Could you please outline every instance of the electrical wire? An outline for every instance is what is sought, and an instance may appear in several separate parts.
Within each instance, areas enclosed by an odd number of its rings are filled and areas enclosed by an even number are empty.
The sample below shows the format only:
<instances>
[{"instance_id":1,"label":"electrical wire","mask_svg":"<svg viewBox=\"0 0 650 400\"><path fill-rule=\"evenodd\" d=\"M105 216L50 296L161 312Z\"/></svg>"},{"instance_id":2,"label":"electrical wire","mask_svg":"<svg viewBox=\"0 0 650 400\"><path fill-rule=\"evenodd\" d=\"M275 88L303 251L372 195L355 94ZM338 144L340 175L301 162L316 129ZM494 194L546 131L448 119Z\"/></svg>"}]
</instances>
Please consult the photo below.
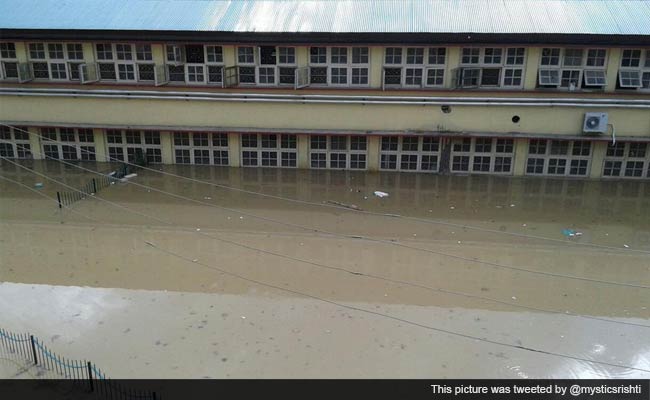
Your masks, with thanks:
<instances>
[{"instance_id":1,"label":"electrical wire","mask_svg":"<svg viewBox=\"0 0 650 400\"><path fill-rule=\"evenodd\" d=\"M114 161L137 167L145 170L180 179L224 189L278 200L319 207L329 208L368 215L385 217L396 218L430 224L448 226L458 228L523 238L556 242L571 245L592 247L596 248L619 251L630 251L650 254L650 251L617 247L592 243L568 241L560 239L546 237L542 236L503 231L463 224L459 224L446 221L387 213L382 213L350 208L335 204L314 202L258 192L234 187L184 176L135 164L115 158L108 157L110 161ZM19 131L33 135L50 142L68 145L80 148L80 151L91 152L82 148L79 144L62 142L45 138L41 135L10 125L0 123L0 125L12 128Z\"/></svg>"},{"instance_id":2,"label":"electrical wire","mask_svg":"<svg viewBox=\"0 0 650 400\"><path fill-rule=\"evenodd\" d=\"M543 276L584 281L608 285L622 286L646 289L650 289L650 286L625 282L609 281L592 278L535 270L472 258L434 250L417 247L392 240L381 239L358 235L342 234L321 229L308 227L274 219L210 203L169 192L149 186L137 183L130 180L124 181L129 184L172 197L207 206L224 210L269 222L313 232L317 232L335 237L364 240L371 242L382 243L436 255L443 256L481 265L485 265L494 268L512 270ZM105 174L86 168L36 152L36 154L44 155L46 159L51 159L64 164L101 176L105 176ZM33 171L11 160L6 157L0 156L0 158L5 160L24 169Z\"/></svg>"},{"instance_id":3,"label":"electrical wire","mask_svg":"<svg viewBox=\"0 0 650 400\"><path fill-rule=\"evenodd\" d=\"M214 270L247 282L304 297L350 310L380 317L392 320L413 326L466 339L519 350L567 359L618 368L650 373L650 370L643 369L637 367L617 364L604 361L593 360L582 357L574 356L556 352L544 350L522 345L516 345L471 335L451 330L440 328L399 317L393 315L338 302L304 292L283 287L261 281L218 267L206 264L198 260L194 260L182 255L160 247L149 241L143 241L150 247L194 265L199 265L210 270ZM67 185L45 176L44 177L67 187ZM99 199L95 195L91 198Z\"/></svg>"}]
</instances>

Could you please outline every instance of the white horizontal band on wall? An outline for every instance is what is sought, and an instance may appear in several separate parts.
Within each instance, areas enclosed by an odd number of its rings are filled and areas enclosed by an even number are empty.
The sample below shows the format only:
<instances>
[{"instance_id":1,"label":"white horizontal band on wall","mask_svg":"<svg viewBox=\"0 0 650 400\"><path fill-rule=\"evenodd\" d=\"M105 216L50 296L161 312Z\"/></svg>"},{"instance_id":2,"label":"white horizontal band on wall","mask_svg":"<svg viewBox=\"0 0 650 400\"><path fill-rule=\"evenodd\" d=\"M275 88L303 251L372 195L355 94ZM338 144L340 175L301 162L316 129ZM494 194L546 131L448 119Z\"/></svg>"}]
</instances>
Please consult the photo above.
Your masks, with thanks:
<instances>
[{"instance_id":1,"label":"white horizontal band on wall","mask_svg":"<svg viewBox=\"0 0 650 400\"><path fill-rule=\"evenodd\" d=\"M272 134L321 135L383 136L428 136L453 138L474 137L506 138L523 139L555 139L574 140L611 141L611 135L575 135L540 133L494 132L454 131L414 130L387 131L371 130L363 130L305 129L269 128L226 127L210 126L158 125L96 124L65 122L30 121L0 121L0 125L18 126L84 128L166 131L204 132L227 133L235 133L244 134L249 133ZM617 140L632 142L650 142L650 137L638 136L628 136L617 134Z\"/></svg>"},{"instance_id":2,"label":"white horizontal band on wall","mask_svg":"<svg viewBox=\"0 0 650 400\"><path fill-rule=\"evenodd\" d=\"M113 90L91 89L86 90L68 89L42 88L37 89L0 87L0 96L33 96L56 97L133 99L215 101L232 102L285 103L308 104L332 104L393 105L440 106L444 105L463 106L505 106L538 107L615 108L642 109L650 109L650 99L608 99L586 98L561 98L553 97L549 98L505 97L460 97L390 96L320 95L269 94L251 93L222 93L200 92L133 90Z\"/></svg>"}]
</instances>

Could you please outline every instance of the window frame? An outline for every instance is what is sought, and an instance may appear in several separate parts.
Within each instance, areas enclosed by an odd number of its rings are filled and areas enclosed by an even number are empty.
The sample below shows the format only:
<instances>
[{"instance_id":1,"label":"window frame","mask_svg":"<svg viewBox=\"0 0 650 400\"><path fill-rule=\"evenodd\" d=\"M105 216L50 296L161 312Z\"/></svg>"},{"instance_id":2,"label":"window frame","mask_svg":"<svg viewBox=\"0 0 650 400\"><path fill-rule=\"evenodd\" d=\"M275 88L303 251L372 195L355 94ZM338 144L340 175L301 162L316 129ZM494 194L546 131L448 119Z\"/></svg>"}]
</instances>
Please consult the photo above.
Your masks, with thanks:
<instances>
[{"instance_id":1,"label":"window frame","mask_svg":"<svg viewBox=\"0 0 650 400\"><path fill-rule=\"evenodd\" d=\"M415 172L434 173L438 173L440 170L442 147L442 138L437 136L421 136L401 135L399 136L383 136L380 138L379 169L383 171ZM415 157L416 169L402 168L404 161L404 157ZM404 149L404 138L417 139L417 147L415 150L411 149ZM423 167L425 164L424 157L436 157L435 164L435 168L429 169ZM425 146L425 140L430 140L437 145L437 150L424 150ZM395 168L390 168L391 162L390 157L395 157ZM397 146L395 150L391 148L391 141L396 142ZM385 140L388 148L384 148ZM427 163L431 163L430 159ZM408 163L412 162L409 159Z\"/></svg>"},{"instance_id":2,"label":"window frame","mask_svg":"<svg viewBox=\"0 0 650 400\"><path fill-rule=\"evenodd\" d=\"M576 91L581 90L590 90L601 91L606 89L607 83L607 68L610 55L610 49L603 47L541 47L542 54L538 65L537 80L537 89L548 89ZM542 71L558 71L559 78L556 85L555 83L542 83ZM575 58L566 54L574 51L581 51L581 55L580 64L567 64L567 60ZM571 89L570 82L575 80L570 78L568 83L565 87L562 82L566 81L565 74L578 72L578 76L575 87ZM602 84L590 83L587 81L588 75L597 74L602 77ZM589 65L591 59L602 59L602 65ZM557 58L557 63L549 64L544 63L544 58ZM544 50L549 50L558 54L544 55ZM604 55L592 56L593 52L599 53L604 51Z\"/></svg>"},{"instance_id":3,"label":"window frame","mask_svg":"<svg viewBox=\"0 0 650 400\"><path fill-rule=\"evenodd\" d=\"M466 137L462 138L453 138L450 142L451 147L449 169L451 173L466 174L513 175L515 158L515 142L514 138L483 137ZM458 169L454 169L455 157L466 157L468 161L467 170ZM488 170L474 170L478 157L489 158L488 166ZM497 171L497 158L509 158L509 169L506 171ZM477 151L478 144L485 145L484 141L488 141L486 144L490 146L490 151ZM468 150L462 149L457 151L456 145L464 146L469 141ZM498 151L499 146L509 146L511 151ZM500 143L500 141L507 141L507 143Z\"/></svg>"},{"instance_id":4,"label":"window frame","mask_svg":"<svg viewBox=\"0 0 650 400\"><path fill-rule=\"evenodd\" d=\"M529 139L524 174L528 176L537 176L556 177L558 176L580 178L589 178L591 172L594 150L594 142L589 140L542 139ZM585 167L585 174L571 174L572 161L584 161L588 161ZM565 160L564 165L560 166L564 168L563 174L549 173L550 167L558 167L558 165L551 166L551 160ZM589 155L577 155L573 153L577 143L589 143ZM542 160L542 173L533 172L529 172L530 159ZM562 145L566 144L566 154L554 154L554 142L560 142ZM537 145L544 144L544 154L532 153L530 151L533 140ZM537 142L543 141L542 144Z\"/></svg>"},{"instance_id":5,"label":"window frame","mask_svg":"<svg viewBox=\"0 0 650 400\"><path fill-rule=\"evenodd\" d=\"M382 67L382 88L398 88L413 89L436 88L445 88L446 66L449 55L448 48L443 46L388 46L383 48ZM386 83L386 69L400 69L400 84ZM407 70L420 71L421 84L407 84ZM442 71L442 82L439 84L428 84L429 71ZM420 63L414 62L409 62L409 50L422 50L422 60ZM400 53L400 59L398 63L387 63L389 51L393 52L398 49ZM433 55L436 59L436 63L430 63ZM440 63L437 59L443 56L444 62ZM444 50L444 55L437 54L440 50ZM436 51L436 55L432 54L433 49ZM393 59L396 55L392 55Z\"/></svg>"},{"instance_id":6,"label":"window frame","mask_svg":"<svg viewBox=\"0 0 650 400\"><path fill-rule=\"evenodd\" d=\"M615 145L619 145L623 144L623 155L609 154L609 150L613 147L610 141L608 143L607 151L602 166L602 177L608 179L650 179L650 142L641 142L617 141ZM641 176L628 175L628 164L632 162L641 162L643 166L641 170ZM636 144L645 144L645 153L643 157L635 156L632 154L631 147ZM618 174L606 174L607 170L616 168L612 166L608 166L608 163L620 163Z\"/></svg>"},{"instance_id":7,"label":"window frame","mask_svg":"<svg viewBox=\"0 0 650 400\"><path fill-rule=\"evenodd\" d=\"M364 135L337 135L317 134L319 135L310 135L308 157L310 169L343 170L356 170L363 171L368 169L368 137ZM353 138L365 138L364 149L352 149ZM345 141L345 149L333 148L332 143L333 138L339 139L343 138ZM314 166L314 155L324 156L325 167ZM352 156L363 157L363 168L353 167ZM325 139L325 148L316 148L312 147L314 138ZM340 163L340 159L336 159L341 155L345 155L345 167L332 166L333 162ZM360 162L358 158L356 163ZM333 155L337 157L332 158Z\"/></svg>"},{"instance_id":8,"label":"window frame","mask_svg":"<svg viewBox=\"0 0 650 400\"><path fill-rule=\"evenodd\" d=\"M267 168L283 168L294 169L298 168L298 135L294 134L290 134L274 133L270 134L254 133L246 133L241 135L240 148L240 163L241 167L252 168L258 167ZM265 153L274 154L275 156L276 165L265 164ZM275 147L264 146L264 141L270 136L275 136ZM250 135L250 137L255 139L255 146L245 146L245 139L244 135ZM254 154L255 164L247 164L247 153ZM283 165L284 155L288 155L292 165ZM289 139L293 146L283 146L284 139Z\"/></svg>"},{"instance_id":9,"label":"window frame","mask_svg":"<svg viewBox=\"0 0 650 400\"><path fill-rule=\"evenodd\" d=\"M522 90L524 87L528 52L526 47L516 47L466 46L460 48L460 53L459 66L455 73L455 87L465 89L489 89ZM484 84L483 80L486 70L494 70L499 70L498 83L493 85ZM473 74L478 70L477 85L465 85L464 82L466 78L465 74L469 71ZM509 80L518 80L519 84L505 84ZM491 62L485 61L489 57L499 57L498 61L491 60ZM493 54L487 55L488 51L493 52L498 51L499 55ZM506 71L511 72L512 76L506 77ZM470 63L463 60L469 57ZM477 62L471 62L473 58L476 58ZM467 50L470 54L465 54ZM512 50L515 54L510 54Z\"/></svg>"},{"instance_id":10,"label":"window frame","mask_svg":"<svg viewBox=\"0 0 650 400\"><path fill-rule=\"evenodd\" d=\"M16 42L6 42L2 41L0 45L11 45L13 48L13 50L4 50L0 52L0 81L19 81L20 77L19 68L19 62L17 56ZM15 65L16 76L8 77L7 74L7 65ZM10 57L10 52L13 52L13 57ZM7 54L3 56L2 52L7 52Z\"/></svg>"},{"instance_id":11,"label":"window frame","mask_svg":"<svg viewBox=\"0 0 650 400\"><path fill-rule=\"evenodd\" d=\"M107 161L112 162L121 162L118 160L111 160L111 148L116 149L121 149L122 158L131 164L137 160L130 158L129 150L141 150L143 155L149 164L162 164L162 135L161 131L117 129L106 129L104 132L104 138L107 157ZM139 143L128 143L127 134L134 134L138 132ZM158 134L158 143L147 143L148 139L147 134ZM109 137L115 133L120 133L120 143L109 142ZM150 155L148 150L152 150L154 154ZM160 158L160 161L155 160Z\"/></svg>"},{"instance_id":12,"label":"window frame","mask_svg":"<svg viewBox=\"0 0 650 400\"><path fill-rule=\"evenodd\" d=\"M621 58L617 75L617 84L616 86L617 90L623 90L627 91L634 90L644 92L650 92L650 49L646 48L624 48L621 52ZM625 61L624 55L626 51L632 52L637 51L639 52L639 66L624 65ZM623 73L634 73L638 74L639 85L623 85Z\"/></svg>"},{"instance_id":13,"label":"window frame","mask_svg":"<svg viewBox=\"0 0 650 400\"><path fill-rule=\"evenodd\" d=\"M27 61L34 80L39 81L68 82L81 82L81 77L80 66L85 63L84 56L83 43L79 42L54 42L48 41L44 42L36 41L25 42L26 49ZM34 73L34 63L47 63L48 73L48 78L36 77ZM65 78L53 78L54 65L59 65L64 64ZM43 58L34 58L32 54L32 45L43 45ZM70 57L71 53L68 46L81 46L81 58L74 58ZM51 55L50 46L61 46L62 59ZM79 78L72 78L72 72L75 65L77 69L75 72ZM71 52L76 53L77 51Z\"/></svg>"},{"instance_id":14,"label":"window frame","mask_svg":"<svg viewBox=\"0 0 650 400\"><path fill-rule=\"evenodd\" d=\"M313 83L310 77L310 86L319 87L339 87L362 88L370 87L371 71L371 66L370 62L371 54L371 48L368 46L359 46L341 45L339 46L309 46L309 61L308 65L311 74L312 68L326 68L327 72L326 83ZM345 62L341 63L337 63L333 62L333 49L345 49ZM366 49L367 62L354 62L354 55L355 49ZM353 83L353 70L365 70L365 83ZM335 70L345 70L345 75L336 75L339 76L345 76L345 83L334 82L333 79ZM325 62L321 62L320 58L324 55L319 51L317 63L313 61L312 49L322 49L325 48ZM336 57L342 57L340 54Z\"/></svg>"},{"instance_id":15,"label":"window frame","mask_svg":"<svg viewBox=\"0 0 650 400\"><path fill-rule=\"evenodd\" d=\"M51 152L53 147L56 148L57 155L56 159L70 161L96 161L96 138L92 129L88 128L49 127L42 127L39 131L41 137L39 139L40 150L44 156L49 152ZM92 142L80 139L82 130L85 133L90 130L93 140ZM75 148L75 158L70 158L65 156L67 148L71 147ZM62 130L66 130L66 135L72 133L74 140L64 140ZM48 139L48 136L53 133L55 140ZM88 155L89 153L93 155L90 158ZM68 130L73 132L67 132Z\"/></svg>"},{"instance_id":16,"label":"window frame","mask_svg":"<svg viewBox=\"0 0 650 400\"><path fill-rule=\"evenodd\" d=\"M173 158L175 164L184 165L200 165L223 166L231 166L231 161L228 134L223 132L201 131L171 131L172 151ZM178 156L177 151L189 151L189 163L178 162ZM205 155L200 155L196 153L208 151L208 162L198 162L198 159L202 159ZM178 143L177 138L187 139L187 144ZM221 142L224 136L227 143L224 146ZM226 163L223 163L223 155L224 151ZM203 144L201 139L205 139L205 144ZM219 152L219 156L217 158L217 152Z\"/></svg>"}]
</instances>

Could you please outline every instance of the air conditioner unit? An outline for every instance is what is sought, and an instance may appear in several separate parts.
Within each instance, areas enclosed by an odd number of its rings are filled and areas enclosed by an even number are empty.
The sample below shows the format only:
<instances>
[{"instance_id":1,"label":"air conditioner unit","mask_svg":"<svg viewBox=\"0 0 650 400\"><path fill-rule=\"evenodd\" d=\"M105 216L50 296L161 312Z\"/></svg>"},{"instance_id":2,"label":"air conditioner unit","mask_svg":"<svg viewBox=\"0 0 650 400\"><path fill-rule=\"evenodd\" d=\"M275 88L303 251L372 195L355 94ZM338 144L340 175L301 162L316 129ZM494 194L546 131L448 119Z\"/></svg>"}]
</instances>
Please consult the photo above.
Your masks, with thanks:
<instances>
[{"instance_id":1,"label":"air conditioner unit","mask_svg":"<svg viewBox=\"0 0 650 400\"><path fill-rule=\"evenodd\" d=\"M591 112L589 113L585 113L585 116L583 126L583 133L606 133L608 128L608 113L597 113Z\"/></svg>"}]
</instances>

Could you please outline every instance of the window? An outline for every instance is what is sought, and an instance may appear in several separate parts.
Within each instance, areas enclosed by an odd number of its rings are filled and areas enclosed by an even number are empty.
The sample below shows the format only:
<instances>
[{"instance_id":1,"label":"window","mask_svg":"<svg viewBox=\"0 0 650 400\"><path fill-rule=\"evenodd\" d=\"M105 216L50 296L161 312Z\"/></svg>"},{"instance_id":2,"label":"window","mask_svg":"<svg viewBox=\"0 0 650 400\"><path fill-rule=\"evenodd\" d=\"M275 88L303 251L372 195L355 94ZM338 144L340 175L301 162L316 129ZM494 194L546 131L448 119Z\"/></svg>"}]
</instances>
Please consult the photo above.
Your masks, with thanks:
<instances>
[{"instance_id":1,"label":"window","mask_svg":"<svg viewBox=\"0 0 650 400\"><path fill-rule=\"evenodd\" d=\"M630 49L624 49L622 55L621 64L618 75L617 88L623 89L650 90L650 50Z\"/></svg>"},{"instance_id":2,"label":"window","mask_svg":"<svg viewBox=\"0 0 650 400\"><path fill-rule=\"evenodd\" d=\"M369 82L369 49L366 47L310 47L310 83L316 85L349 86L367 86Z\"/></svg>"},{"instance_id":3,"label":"window","mask_svg":"<svg viewBox=\"0 0 650 400\"><path fill-rule=\"evenodd\" d=\"M532 175L579 176L588 176L590 165L592 144L588 141L546 140L539 139L529 140L528 157L526 163L526 174Z\"/></svg>"},{"instance_id":4,"label":"window","mask_svg":"<svg viewBox=\"0 0 650 400\"><path fill-rule=\"evenodd\" d=\"M439 171L440 147L440 139L436 137L401 136L385 136L381 138L380 167L383 170L434 172Z\"/></svg>"},{"instance_id":5,"label":"window","mask_svg":"<svg viewBox=\"0 0 650 400\"><path fill-rule=\"evenodd\" d=\"M155 79L155 73L151 45L145 44L138 44L138 45L119 43L115 44L109 43L100 43L95 45L96 55L97 55L100 80L108 81L127 82L153 82Z\"/></svg>"},{"instance_id":6,"label":"window","mask_svg":"<svg viewBox=\"0 0 650 400\"><path fill-rule=\"evenodd\" d=\"M83 49L81 44L77 43L28 43L30 67L32 74L35 79L44 79L62 81L73 80L80 80L80 75L79 70L80 66L83 62Z\"/></svg>"},{"instance_id":7,"label":"window","mask_svg":"<svg viewBox=\"0 0 650 400\"><path fill-rule=\"evenodd\" d=\"M293 168L297 167L297 140L295 135L281 134L244 134L241 136L242 150L242 166L281 167Z\"/></svg>"},{"instance_id":8,"label":"window","mask_svg":"<svg viewBox=\"0 0 650 400\"><path fill-rule=\"evenodd\" d=\"M315 135L310 137L310 151L309 155L311 168L348 169L366 169L367 157L367 138L364 136L337 136Z\"/></svg>"},{"instance_id":9,"label":"window","mask_svg":"<svg viewBox=\"0 0 650 400\"><path fill-rule=\"evenodd\" d=\"M162 163L162 152L160 134L158 131L122 130L106 130L106 140L108 149L109 161L124 161L137 164L150 163Z\"/></svg>"},{"instance_id":10,"label":"window","mask_svg":"<svg viewBox=\"0 0 650 400\"><path fill-rule=\"evenodd\" d=\"M569 90L576 90L581 88L600 89L606 86L606 71L607 49L592 49L570 48L561 49L557 48L543 48L538 75L538 83L539 87L560 87Z\"/></svg>"},{"instance_id":11,"label":"window","mask_svg":"<svg viewBox=\"0 0 650 400\"><path fill-rule=\"evenodd\" d=\"M585 86L601 86L599 87L605 86L606 82L605 71L601 70L584 70L585 78Z\"/></svg>"},{"instance_id":12,"label":"window","mask_svg":"<svg viewBox=\"0 0 650 400\"><path fill-rule=\"evenodd\" d=\"M199 132L174 132L174 152L177 158L175 163L220 165L225 166L229 165L228 148L228 138L227 134L221 133Z\"/></svg>"},{"instance_id":13,"label":"window","mask_svg":"<svg viewBox=\"0 0 650 400\"><path fill-rule=\"evenodd\" d=\"M463 48L461 55L461 66L455 72L456 76L455 83L456 87L465 88L496 87L511 88L519 88L523 87L523 82L525 59L526 52L524 48Z\"/></svg>"},{"instance_id":14,"label":"window","mask_svg":"<svg viewBox=\"0 0 650 400\"><path fill-rule=\"evenodd\" d=\"M7 79L11 80L19 78L18 69L18 61L16 55L15 43L3 42L0 45L0 79Z\"/></svg>"},{"instance_id":15,"label":"window","mask_svg":"<svg viewBox=\"0 0 650 400\"><path fill-rule=\"evenodd\" d=\"M564 53L563 64L565 66L582 66L583 56L583 49L565 49Z\"/></svg>"},{"instance_id":16,"label":"window","mask_svg":"<svg viewBox=\"0 0 650 400\"><path fill-rule=\"evenodd\" d=\"M41 136L43 136L43 153L48 157L54 159L96 161L94 141L94 137L92 129L72 128L41 128Z\"/></svg>"},{"instance_id":17,"label":"window","mask_svg":"<svg viewBox=\"0 0 650 400\"><path fill-rule=\"evenodd\" d=\"M463 138L452 140L451 163L451 172L472 173L486 173L511 174L514 154L514 139L482 138Z\"/></svg>"},{"instance_id":18,"label":"window","mask_svg":"<svg viewBox=\"0 0 650 400\"><path fill-rule=\"evenodd\" d=\"M439 87L444 85L444 66L446 62L446 48L432 48L410 47L405 48L395 47L389 47L385 49L384 61L383 80L384 87L407 87L411 88L432 87Z\"/></svg>"},{"instance_id":19,"label":"window","mask_svg":"<svg viewBox=\"0 0 650 400\"><path fill-rule=\"evenodd\" d=\"M638 178L650 178L650 143L644 142L618 142L614 145L608 143L607 151L603 166L603 177Z\"/></svg>"},{"instance_id":20,"label":"window","mask_svg":"<svg viewBox=\"0 0 650 400\"><path fill-rule=\"evenodd\" d=\"M29 134L27 131L27 127L16 127L0 126L0 139L4 140L0 144L0 156L9 158L28 159L32 159L31 147L29 139Z\"/></svg>"},{"instance_id":21,"label":"window","mask_svg":"<svg viewBox=\"0 0 650 400\"><path fill-rule=\"evenodd\" d=\"M281 64L288 64L292 65L295 64L295 48L291 47L279 47L279 58L278 63Z\"/></svg>"},{"instance_id":22,"label":"window","mask_svg":"<svg viewBox=\"0 0 650 400\"><path fill-rule=\"evenodd\" d=\"M238 63L241 64L255 64L254 49L253 47L238 47L237 49L238 59Z\"/></svg>"},{"instance_id":23,"label":"window","mask_svg":"<svg viewBox=\"0 0 650 400\"><path fill-rule=\"evenodd\" d=\"M191 45L166 45L168 82L179 83L184 83L190 85L212 85L223 86L224 81L223 76L223 50L221 46L213 45ZM155 79L154 67L147 66L144 71L151 80ZM249 48L238 48L238 56L243 54L239 50ZM250 53L248 51L244 51L244 57ZM252 80L255 80L254 70L253 68ZM253 55L251 46L250 55Z\"/></svg>"}]
</instances>

